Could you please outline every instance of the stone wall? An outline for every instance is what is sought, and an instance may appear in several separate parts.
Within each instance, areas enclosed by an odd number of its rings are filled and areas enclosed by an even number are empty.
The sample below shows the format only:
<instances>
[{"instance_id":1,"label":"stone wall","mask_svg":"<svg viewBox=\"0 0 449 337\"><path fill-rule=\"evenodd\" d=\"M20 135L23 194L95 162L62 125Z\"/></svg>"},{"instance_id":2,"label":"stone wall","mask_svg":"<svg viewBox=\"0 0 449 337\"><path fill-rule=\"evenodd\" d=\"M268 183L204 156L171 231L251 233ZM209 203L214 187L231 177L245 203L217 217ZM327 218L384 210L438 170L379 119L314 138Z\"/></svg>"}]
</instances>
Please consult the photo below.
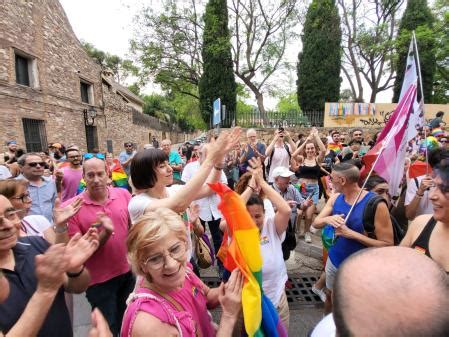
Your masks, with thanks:
<instances>
[{"instance_id":1,"label":"stone wall","mask_svg":"<svg viewBox=\"0 0 449 337\"><path fill-rule=\"evenodd\" d=\"M173 142L193 138L194 136L154 129L151 125L135 125L132 120L132 107L124 101L122 97L105 84L101 76L101 67L85 53L73 31L60 3L56 0L3 0L0 9L0 142L13 139L18 141L20 147L26 148L22 118L28 118L44 121L47 143L60 142L67 145L73 143L86 150L86 137L83 111L91 105L95 107L98 115L95 122L97 129L99 150L106 151L106 140L112 140L115 155L122 150L124 142L129 141L142 145L149 142L153 134L160 140L165 137L173 138ZM30 87L17 84L15 72L15 53L26 57L36 63L37 84ZM80 81L85 81L92 85L92 101L88 104L81 102Z\"/></svg>"}]
</instances>

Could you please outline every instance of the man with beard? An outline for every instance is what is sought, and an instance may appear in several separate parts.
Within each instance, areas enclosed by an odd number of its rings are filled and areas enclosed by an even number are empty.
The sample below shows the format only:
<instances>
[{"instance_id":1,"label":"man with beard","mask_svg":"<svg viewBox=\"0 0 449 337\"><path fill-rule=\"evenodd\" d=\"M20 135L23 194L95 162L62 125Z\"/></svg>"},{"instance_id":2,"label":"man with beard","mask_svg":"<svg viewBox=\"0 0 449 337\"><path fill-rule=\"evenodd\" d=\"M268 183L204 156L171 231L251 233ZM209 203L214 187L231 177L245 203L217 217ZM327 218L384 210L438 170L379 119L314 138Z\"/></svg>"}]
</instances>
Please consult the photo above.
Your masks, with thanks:
<instances>
[{"instance_id":1,"label":"man with beard","mask_svg":"<svg viewBox=\"0 0 449 337\"><path fill-rule=\"evenodd\" d=\"M5 163L15 157L17 149L17 142L13 140L6 142L8 149L7 151L3 153L4 163Z\"/></svg>"},{"instance_id":2,"label":"man with beard","mask_svg":"<svg viewBox=\"0 0 449 337\"><path fill-rule=\"evenodd\" d=\"M73 147L66 150L66 155L69 165L57 170L55 174L56 178L55 180L58 193L61 192L61 198L62 202L63 202L77 195L77 191L82 177L81 154L78 148Z\"/></svg>"}]
</instances>

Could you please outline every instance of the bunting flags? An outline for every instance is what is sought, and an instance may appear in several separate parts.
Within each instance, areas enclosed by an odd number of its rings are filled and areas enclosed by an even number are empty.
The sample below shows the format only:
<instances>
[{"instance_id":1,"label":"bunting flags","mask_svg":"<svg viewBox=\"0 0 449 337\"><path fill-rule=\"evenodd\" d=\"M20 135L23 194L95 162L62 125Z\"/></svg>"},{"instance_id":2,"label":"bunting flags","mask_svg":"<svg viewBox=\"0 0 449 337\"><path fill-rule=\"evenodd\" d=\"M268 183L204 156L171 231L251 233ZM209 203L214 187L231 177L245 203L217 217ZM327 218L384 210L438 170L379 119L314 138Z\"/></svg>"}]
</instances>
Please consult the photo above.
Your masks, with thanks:
<instances>
[{"instance_id":1,"label":"bunting flags","mask_svg":"<svg viewBox=\"0 0 449 337\"><path fill-rule=\"evenodd\" d=\"M285 329L280 320L276 310L270 300L263 294L262 287L262 259L260 247L260 237L259 230L246 209L246 206L240 196L225 185L221 183L208 184L221 198L219 208L227 222L230 241L227 247L226 255L223 262L226 269L231 271L238 267L245 277L245 281L242 293L242 302L245 328L248 335L260 337L265 336L287 336ZM224 244L228 243L227 236L223 240Z\"/></svg>"}]
</instances>

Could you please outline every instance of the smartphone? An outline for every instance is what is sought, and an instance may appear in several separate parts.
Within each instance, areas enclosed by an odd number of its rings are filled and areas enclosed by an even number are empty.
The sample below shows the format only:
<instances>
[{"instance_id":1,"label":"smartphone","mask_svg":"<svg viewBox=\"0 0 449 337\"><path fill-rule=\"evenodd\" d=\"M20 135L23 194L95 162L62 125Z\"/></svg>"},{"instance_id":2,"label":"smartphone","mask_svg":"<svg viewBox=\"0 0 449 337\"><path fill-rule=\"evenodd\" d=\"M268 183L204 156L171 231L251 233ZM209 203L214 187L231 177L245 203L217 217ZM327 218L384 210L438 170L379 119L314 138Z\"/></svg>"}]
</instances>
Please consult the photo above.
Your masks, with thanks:
<instances>
[{"instance_id":1,"label":"smartphone","mask_svg":"<svg viewBox=\"0 0 449 337\"><path fill-rule=\"evenodd\" d=\"M283 127L279 127L278 130L280 132L284 132L284 128Z\"/></svg>"}]
</instances>

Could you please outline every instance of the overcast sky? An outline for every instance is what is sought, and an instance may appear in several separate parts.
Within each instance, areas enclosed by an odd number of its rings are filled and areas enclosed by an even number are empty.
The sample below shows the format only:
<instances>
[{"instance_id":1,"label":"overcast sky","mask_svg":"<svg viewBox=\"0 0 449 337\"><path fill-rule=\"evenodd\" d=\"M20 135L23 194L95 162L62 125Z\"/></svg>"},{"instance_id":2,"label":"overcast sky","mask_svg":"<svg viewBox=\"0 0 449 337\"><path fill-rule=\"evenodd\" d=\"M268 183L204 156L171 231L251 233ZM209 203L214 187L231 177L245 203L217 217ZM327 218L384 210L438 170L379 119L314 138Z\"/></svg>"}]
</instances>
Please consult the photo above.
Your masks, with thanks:
<instances>
[{"instance_id":1,"label":"overcast sky","mask_svg":"<svg viewBox=\"0 0 449 337\"><path fill-rule=\"evenodd\" d=\"M122 57L126 57L129 49L129 41L133 34L133 21L135 16L145 4L159 9L161 1L159 0L59 0L63 7L66 13L74 31L78 38L93 44L96 48ZM392 91L378 94L377 99L378 102L391 102ZM294 62L297 58L298 51L292 51L288 55L289 61ZM276 100L267 98L265 102L268 108L274 108ZM365 100L369 101L370 90L367 86L364 90ZM290 81L290 85L294 91L294 83L297 74L293 74ZM344 81L340 89L349 88L349 85ZM205 0L197 0L197 2L205 4ZM177 0L181 2L185 2L190 0Z\"/></svg>"}]
</instances>

